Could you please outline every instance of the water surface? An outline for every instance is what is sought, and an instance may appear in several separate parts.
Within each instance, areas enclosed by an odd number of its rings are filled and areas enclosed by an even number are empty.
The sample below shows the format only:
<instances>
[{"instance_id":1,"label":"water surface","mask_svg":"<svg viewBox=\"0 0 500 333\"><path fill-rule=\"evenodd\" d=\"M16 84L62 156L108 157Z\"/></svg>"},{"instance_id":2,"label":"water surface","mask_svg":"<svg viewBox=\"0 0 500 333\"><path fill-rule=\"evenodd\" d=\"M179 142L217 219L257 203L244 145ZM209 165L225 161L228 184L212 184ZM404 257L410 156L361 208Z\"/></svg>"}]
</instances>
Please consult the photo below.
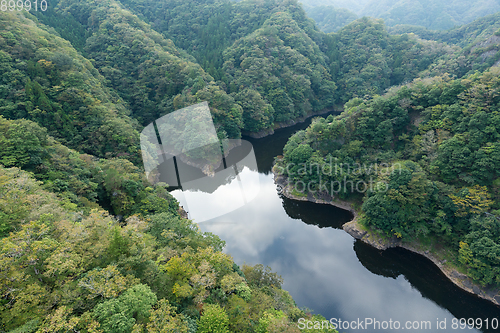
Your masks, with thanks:
<instances>
[{"instance_id":1,"label":"water surface","mask_svg":"<svg viewBox=\"0 0 500 333\"><path fill-rule=\"evenodd\" d=\"M372 318L379 321L399 321L403 326L408 321L430 321L431 329L410 329L414 332L455 332L459 331L476 332L494 332L498 330L452 329L453 318L500 318L500 308L460 289L448 280L433 263L421 256L402 249L380 251L354 239L341 229L342 224L353 218L350 213L332 206L290 200L279 194L270 171L275 156L280 155L287 140L295 131L306 127L308 122L278 131L274 135L261 139L251 139L257 160L258 172L246 169L242 173L258 175L260 190L256 199L232 212L200 224L201 230L213 232L226 241L225 252L233 256L236 263L253 265L260 263L269 266L284 278L283 288L289 291L299 307L306 307L328 319L333 318L350 321L367 318ZM362 330L342 329L341 332L400 332L404 329L375 329L371 326ZM446 321L446 329L437 330L436 320ZM179 190L172 193L181 198Z\"/></svg>"}]
</instances>

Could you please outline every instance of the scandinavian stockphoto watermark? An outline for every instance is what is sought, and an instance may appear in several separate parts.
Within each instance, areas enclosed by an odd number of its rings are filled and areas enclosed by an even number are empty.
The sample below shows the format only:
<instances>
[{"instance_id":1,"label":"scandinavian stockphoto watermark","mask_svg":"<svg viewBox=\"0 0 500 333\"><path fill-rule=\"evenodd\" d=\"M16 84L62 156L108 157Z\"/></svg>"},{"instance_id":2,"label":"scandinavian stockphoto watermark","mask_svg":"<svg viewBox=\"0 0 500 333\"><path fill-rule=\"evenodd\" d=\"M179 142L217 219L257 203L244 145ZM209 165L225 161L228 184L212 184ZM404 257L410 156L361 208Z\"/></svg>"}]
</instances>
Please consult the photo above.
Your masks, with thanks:
<instances>
[{"instance_id":1,"label":"scandinavian stockphoto watermark","mask_svg":"<svg viewBox=\"0 0 500 333\"><path fill-rule=\"evenodd\" d=\"M351 163L338 163L338 159L335 159L330 156L329 161L321 165L317 163L288 163L284 166L279 164L275 168L276 175L285 175L289 177L299 176L302 179L314 179L306 181L300 180L293 181L293 191L300 193L324 193L333 196L341 192L345 193L350 192L364 193L368 191L383 192L387 191L389 187L387 182L380 180L381 177L396 173L401 173L402 167L401 163L373 163L369 164Z\"/></svg>"},{"instance_id":2,"label":"scandinavian stockphoto watermark","mask_svg":"<svg viewBox=\"0 0 500 333\"><path fill-rule=\"evenodd\" d=\"M391 319L387 320L378 320L375 318L358 318L355 320L343 320L340 318L332 318L329 320L322 320L322 321L300 318L298 321L298 328L305 331L309 330L324 329L349 330L387 331L388 330L410 330L420 331L427 330L436 331L452 329L453 330L492 329L497 330L500 326L498 318L453 318L449 320L446 318L442 319L438 318L434 321L426 320L400 321Z\"/></svg>"},{"instance_id":3,"label":"scandinavian stockphoto watermark","mask_svg":"<svg viewBox=\"0 0 500 333\"><path fill-rule=\"evenodd\" d=\"M257 196L260 189L258 173L252 171L257 169L256 159L251 142L240 139L220 139L213 121L207 101L169 113L145 127L140 136L143 160L146 176L152 184L165 183L170 187L181 190L181 197L175 197L181 202L189 217L199 223L231 212L246 204Z\"/></svg>"}]
</instances>

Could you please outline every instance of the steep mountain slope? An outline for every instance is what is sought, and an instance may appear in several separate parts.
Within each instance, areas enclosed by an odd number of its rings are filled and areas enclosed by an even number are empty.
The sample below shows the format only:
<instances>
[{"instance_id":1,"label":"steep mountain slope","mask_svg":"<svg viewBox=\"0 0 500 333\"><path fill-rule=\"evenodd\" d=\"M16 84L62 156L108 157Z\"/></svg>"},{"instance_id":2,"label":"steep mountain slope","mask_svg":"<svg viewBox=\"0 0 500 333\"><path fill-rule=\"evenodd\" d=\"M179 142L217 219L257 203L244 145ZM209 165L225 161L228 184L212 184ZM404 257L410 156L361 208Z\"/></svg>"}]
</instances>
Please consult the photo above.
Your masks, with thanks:
<instances>
[{"instance_id":1,"label":"steep mountain slope","mask_svg":"<svg viewBox=\"0 0 500 333\"><path fill-rule=\"evenodd\" d=\"M193 55L202 66L206 70L218 80L223 78L222 67L223 63L222 52L236 40L248 35L262 26L267 19L274 13L285 11L290 13L299 26L317 43L321 44L321 34L315 29L314 25L306 16L299 4L293 0L267 0L263 1L251 0L245 0L238 2L227 0L179 1L181 0L165 1L143 0L122 0L121 2L150 22L153 28L174 41L176 45Z\"/></svg>"},{"instance_id":2,"label":"steep mountain slope","mask_svg":"<svg viewBox=\"0 0 500 333\"><path fill-rule=\"evenodd\" d=\"M237 3L229 3L225 0L217 1L181 1L123 0L128 7L138 12L151 23L153 27L174 41L178 45L182 45L211 73L220 80L220 84L243 108L244 130L257 131L272 127L273 121L285 121L292 120L309 112L332 107L334 103L341 103L354 96L362 96L367 93L379 93L390 86L412 79L438 57L449 51L446 47L406 37L390 37L381 23L377 25L368 20L360 21L338 35L330 36L318 32L295 1L270 0L266 1L245 0ZM342 88L334 93L334 84ZM358 76L356 85L352 80L352 76ZM304 53L302 49L310 49L314 51ZM268 50L275 49L275 55ZM359 76L360 71L364 73L364 77ZM358 85L360 79L363 83Z\"/></svg>"},{"instance_id":3,"label":"steep mountain slope","mask_svg":"<svg viewBox=\"0 0 500 333\"><path fill-rule=\"evenodd\" d=\"M49 133L73 148L99 156L116 156L120 154L128 154L134 160L138 160L138 133L135 125L127 115L131 113L126 104L116 93L106 87L104 79L95 68L90 61L81 56L67 41L51 33L46 27L37 25L32 15L24 16L20 13L1 12L0 60L2 69L0 100L0 114L11 119L25 118L33 120L48 129Z\"/></svg>"},{"instance_id":4,"label":"steep mountain slope","mask_svg":"<svg viewBox=\"0 0 500 333\"><path fill-rule=\"evenodd\" d=\"M430 250L433 243L448 247L447 261L464 271L477 283L491 289L492 295L496 295L500 286L500 239L499 235L500 213L500 95L500 68L495 68L452 81L448 76L422 80L418 79L407 85L391 89L387 94L369 99L353 99L346 104L346 109L339 117L317 118L307 130L298 132L288 140L278 168L292 183L308 185L295 187L297 194L304 196L308 193L323 198L328 195L354 200L358 203L359 223L404 241L420 240L423 247Z\"/></svg>"},{"instance_id":5,"label":"steep mountain slope","mask_svg":"<svg viewBox=\"0 0 500 333\"><path fill-rule=\"evenodd\" d=\"M320 30L326 33L335 32L358 18L358 16L354 13L345 8L339 8L331 6L304 6L304 9L309 17L313 19Z\"/></svg>"},{"instance_id":6,"label":"steep mountain slope","mask_svg":"<svg viewBox=\"0 0 500 333\"><path fill-rule=\"evenodd\" d=\"M496 13L479 19L469 24L453 29L446 31L433 31L411 26L398 26L391 29L391 33L396 33L409 32L414 33L425 39L436 40L459 46L460 48L455 48L455 52L449 53L438 61L430 66L428 70L424 71L421 75L425 76L440 75L446 73L458 77L478 71L483 71L486 69L499 64L500 56L500 13Z\"/></svg>"},{"instance_id":7,"label":"steep mountain slope","mask_svg":"<svg viewBox=\"0 0 500 333\"><path fill-rule=\"evenodd\" d=\"M116 1L93 1L85 2L64 0L59 3L59 10L68 12L93 33L86 41L84 51L86 56L94 59L95 65L106 78L111 86L130 104L133 111L132 116L145 125L157 118L161 115L200 101L208 100L221 135L239 139L240 134L242 110L213 80L209 75L184 52L177 49L171 41L166 39Z\"/></svg>"},{"instance_id":8,"label":"steep mountain slope","mask_svg":"<svg viewBox=\"0 0 500 333\"><path fill-rule=\"evenodd\" d=\"M297 330L297 318L304 317L313 320L326 320L320 316L312 316L297 308L289 294L281 288L282 278L260 265L238 267L229 255L221 252L225 243L215 235L201 232L193 222L180 217L176 211L159 213L143 212L128 218L120 223L107 212L96 206L92 210L82 211L56 194L46 190L31 174L16 168L6 168L0 164L0 290L3 305L0 309L0 326L4 332L61 332L76 331L84 333L132 333L176 331L183 332L203 332L203 328L215 322L222 329L238 332L272 329L286 329L289 333ZM148 200L160 197L151 192ZM324 329L318 332L333 333L337 331ZM13 227L6 231L5 225Z\"/></svg>"},{"instance_id":9,"label":"steep mountain slope","mask_svg":"<svg viewBox=\"0 0 500 333\"><path fill-rule=\"evenodd\" d=\"M384 19L385 24L389 26L394 26L400 24L416 25L430 29L445 30L471 22L478 18L500 11L500 2L497 0L451 0L447 1L437 0L366 0L360 1L338 0L300 0L304 5L312 7L319 6L332 6L336 8L345 8L355 13L360 17L365 16Z\"/></svg>"},{"instance_id":10,"label":"steep mountain slope","mask_svg":"<svg viewBox=\"0 0 500 333\"><path fill-rule=\"evenodd\" d=\"M230 91L235 94L236 100L245 105L246 115L245 122L252 125L251 130L258 130L268 128L273 120L280 122L296 119L312 111L316 111L332 106L334 101L335 84L331 80L327 67L326 58L319 48L296 23L288 13L275 13L264 23L263 27L251 34L237 41L224 52L224 68L230 83ZM262 104L262 108L255 107Z\"/></svg>"},{"instance_id":11,"label":"steep mountain slope","mask_svg":"<svg viewBox=\"0 0 500 333\"><path fill-rule=\"evenodd\" d=\"M308 113L330 108L336 103L342 103L353 97L382 93L386 88L414 79L440 56L446 56L430 68L424 75L442 74L446 71L459 75L476 68L484 69L490 66L496 37L490 34L489 41L462 51L477 54L476 59L490 57L477 68L472 64L458 70L448 70L460 49L406 35L390 36L381 22L368 19L357 20L335 34L326 35L316 30L296 1L271 0L263 2L247 0L236 3L212 0L175 2L143 0L124 0L126 6L154 24L145 23L116 0L79 2L74 0L61 0L47 17L38 19L53 25L60 35L68 36L92 62L91 68L96 67L107 81L94 70L93 75L100 77L100 84L91 84L94 93L113 97L98 97L104 100L114 98L121 125L114 119L114 126L127 126L131 128L112 129L107 133L121 133L129 138L103 148L104 133L93 140L93 151L86 142L98 131L87 124L79 130L70 128L74 123L50 118L54 111L60 119L70 116L70 102L66 101L64 113L56 104L43 111L38 105L55 95L39 90L38 85L47 89L56 89L77 83L67 79L62 86L52 71L52 63L38 62L25 68L32 68L30 82L22 79L29 95L35 88L33 97L11 94L7 100L23 98L22 103L29 99L28 109L35 99L39 110L50 113L50 117L43 117L13 110L19 106L6 106L2 114L8 118L30 117L49 129L51 134L65 140L71 147L101 156L106 154L135 153L137 138L128 115L145 125L164 114L191 104L208 100L221 137L240 138L241 129L250 132L272 129L275 122L291 121ZM465 39L479 41L492 29L487 24L496 20L496 16L449 33L447 40L458 40L462 35ZM56 73L65 72L65 59L59 57ZM204 64L219 80L208 74L196 61ZM167 36L186 48L187 52L177 47ZM74 22L66 30L59 22ZM73 108L81 107L73 100Z\"/></svg>"},{"instance_id":12,"label":"steep mountain slope","mask_svg":"<svg viewBox=\"0 0 500 333\"><path fill-rule=\"evenodd\" d=\"M149 184L142 170L127 160L122 158L106 159L80 153L65 146L47 134L46 129L26 119L8 120L0 116L0 164L9 167L21 168L30 172L43 183L43 188L59 195L67 205L87 213L92 209L100 206L105 208L114 215L124 217L139 213L171 212L175 213L178 209L176 200L168 194L164 188L158 187L153 191L145 190ZM6 234L16 228L17 224L0 224L0 233ZM18 205L15 201L11 205Z\"/></svg>"},{"instance_id":13,"label":"steep mountain slope","mask_svg":"<svg viewBox=\"0 0 500 333\"><path fill-rule=\"evenodd\" d=\"M156 332L174 329L193 333L215 321L223 328L233 332L297 331L297 318L321 319L296 308L289 294L281 288L282 278L261 266L239 268L222 250L224 243L217 236L200 232L192 222L183 218L177 202L161 182L151 187L142 171L137 132L158 116L201 101L208 101L220 136L239 137L242 129L253 132L271 129L276 121L287 121L352 99L341 117L319 120L290 139L283 154L286 161L324 164L331 155L346 163L403 162L400 177L379 173L377 181L390 183L390 196L370 191L363 206L366 224L406 239L428 234L449 245L472 277L483 285L499 285L498 251L500 240L497 218L482 213L499 215L499 68L453 80L447 75L425 79L384 92L393 84L403 84L418 76L448 73L458 76L465 71L488 68L498 59L498 29L495 15L446 34L433 32L439 41L423 41L412 35L389 35L380 21L363 18L332 34L320 33L295 0L245 0L234 4L224 0L153 1L149 0L60 0L45 15L22 12L0 12L0 290L0 330L15 332ZM365 176L346 173L355 183ZM305 175L304 180L315 180L316 175Z\"/></svg>"},{"instance_id":14,"label":"steep mountain slope","mask_svg":"<svg viewBox=\"0 0 500 333\"><path fill-rule=\"evenodd\" d=\"M142 0L130 1L123 1L127 7L136 11L165 36L173 39L176 44L182 46L191 54L211 73L219 79L218 86L225 88L225 92L203 78L201 68L182 71L190 73L189 86L180 91L172 91L177 96L175 100L168 99L168 94L155 93L158 113L162 114L170 111L173 105L175 108L198 101L201 96L209 101L210 107L215 107L223 101L219 119L221 123L225 119L235 119L232 123L228 120L224 126L225 132L234 137L240 133L234 133L241 128L247 131L257 131L273 127L274 120L280 121L292 119L303 115L309 111L332 106L333 90L328 89L319 95L318 84L328 79L327 60L319 48L322 44L323 35L315 29L312 23L295 1L271 1L261 2L252 0L235 3L227 1L189 1L175 2ZM240 38L247 38L253 31L262 27L273 14L282 11L290 15L287 21L292 30L288 33L280 26L282 38L295 38L297 45L287 44L288 48L313 48L314 52L301 54L299 50L293 50L315 66L321 65L319 77L314 84L316 91L314 96L309 93L301 93L302 87L291 81L291 77L283 78L284 73L274 72L291 94L296 94L295 101L300 105L296 114L290 110L295 107L283 97L287 109L277 108L275 117L274 110L269 101L258 101L259 97L253 91L238 95L239 89L235 89L235 77L223 68L224 60L223 51L232 49L232 44ZM109 48L101 47L102 55L98 57L90 45L103 45L102 41L97 42L93 37L88 40L86 50L88 56L99 60L105 53L107 58L112 59ZM69 2L62 2L59 6L67 6L72 14L78 17L76 4L68 6ZM244 106L243 121L241 123L241 110L238 105L232 105L232 97L236 98L239 104ZM143 85L154 85L159 78L151 75ZM168 75L186 84L176 71ZM127 99L126 91L112 83L113 86ZM131 60L127 68L137 67L136 61ZM136 85L133 90L136 95L141 87ZM288 63L294 66L297 59L290 59ZM96 67L107 69L96 60ZM142 72L147 72L148 65L144 63ZM135 111L137 103L129 101ZM324 97L324 102L318 103L318 97ZM138 114L143 115L146 111L138 110ZM155 105L149 105L148 110L154 109ZM137 75L128 75L140 80ZM270 24L276 26L283 22ZM282 112L291 114L282 116ZM306 106L313 103L314 107ZM110 61L116 67L115 61ZM335 86L330 82L330 88ZM231 93L231 97L224 94ZM106 77L106 72L101 70Z\"/></svg>"},{"instance_id":15,"label":"steep mountain slope","mask_svg":"<svg viewBox=\"0 0 500 333\"><path fill-rule=\"evenodd\" d=\"M431 41L420 40L410 35L390 35L381 21L367 18L363 18L353 22L336 33L329 34L328 55L330 59L330 72L338 87L338 102L343 103L354 97L363 97L367 95L380 94L391 86L410 81L418 75L438 58L454 50L444 44Z\"/></svg>"}]
</instances>

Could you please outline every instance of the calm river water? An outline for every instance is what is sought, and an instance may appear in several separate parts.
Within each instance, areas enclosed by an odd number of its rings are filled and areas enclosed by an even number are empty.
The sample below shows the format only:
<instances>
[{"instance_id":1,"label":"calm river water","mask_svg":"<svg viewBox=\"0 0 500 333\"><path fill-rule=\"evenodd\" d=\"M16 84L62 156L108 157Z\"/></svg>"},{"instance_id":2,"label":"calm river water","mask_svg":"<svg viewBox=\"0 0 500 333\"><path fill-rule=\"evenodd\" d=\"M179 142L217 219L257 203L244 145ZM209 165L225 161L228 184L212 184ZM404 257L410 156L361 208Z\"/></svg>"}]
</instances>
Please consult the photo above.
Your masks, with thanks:
<instances>
[{"instance_id":1,"label":"calm river water","mask_svg":"<svg viewBox=\"0 0 500 333\"><path fill-rule=\"evenodd\" d=\"M403 327L408 320L412 322L430 321L432 329L375 329L371 326L364 329L341 329L340 332L455 332L459 331L476 332L496 332L500 330L452 329L453 318L500 318L500 308L456 287L429 260L405 250L395 249L380 251L354 239L340 227L352 218L349 212L331 206L290 200L280 195L274 182L271 167L275 156L280 155L288 138L296 131L307 127L309 121L290 128L279 130L273 135L262 139L248 139L253 145L259 171L243 170L242 176L251 174L260 187L258 196L247 204L227 214L199 224L201 229L216 234L226 241L225 252L233 256L236 263L253 265L259 263L269 266L284 278L283 288L290 292L299 307L306 307L328 319L333 318L350 321L369 318L380 321L399 321ZM181 191L173 191L174 195L182 201ZM441 321L441 329L437 328L437 320ZM442 324L446 319L446 330Z\"/></svg>"}]
</instances>

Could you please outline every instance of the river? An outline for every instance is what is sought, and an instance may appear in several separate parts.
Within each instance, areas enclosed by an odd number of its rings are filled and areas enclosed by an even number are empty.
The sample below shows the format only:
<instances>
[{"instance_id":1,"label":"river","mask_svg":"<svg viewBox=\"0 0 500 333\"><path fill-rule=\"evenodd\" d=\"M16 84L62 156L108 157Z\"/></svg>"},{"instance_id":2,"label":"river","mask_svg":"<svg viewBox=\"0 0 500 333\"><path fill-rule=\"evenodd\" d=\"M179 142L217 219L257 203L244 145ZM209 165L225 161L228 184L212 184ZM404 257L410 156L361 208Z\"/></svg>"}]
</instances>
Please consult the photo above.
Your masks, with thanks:
<instances>
[{"instance_id":1,"label":"river","mask_svg":"<svg viewBox=\"0 0 500 333\"><path fill-rule=\"evenodd\" d=\"M412 332L495 332L499 330L485 328L485 320L482 329L461 329L452 324L459 318L477 318L488 319L490 327L492 318L500 319L500 308L489 302L463 291L447 279L433 263L421 256L402 249L392 249L380 251L354 239L340 227L352 218L350 213L332 206L290 200L282 196L274 183L271 168L275 156L280 155L287 140L293 133L308 126L309 120L304 123L276 131L274 135L259 139L245 138L252 143L256 158L258 170L244 170L241 176L250 175L260 188L256 198L247 204L231 212L199 224L201 229L216 234L226 242L225 252L231 255L237 264L259 264L268 265L284 279L283 289L289 291L299 307L305 307L328 318L336 318L345 321L355 321L370 318L380 322L380 329L372 326L355 329L345 327L339 332L401 332L403 328L395 329L396 321L403 327L409 324ZM178 190L171 193L182 202L182 193ZM391 320L393 329L382 327ZM426 330L424 322L431 322ZM441 329L437 329L439 320Z\"/></svg>"}]
</instances>

